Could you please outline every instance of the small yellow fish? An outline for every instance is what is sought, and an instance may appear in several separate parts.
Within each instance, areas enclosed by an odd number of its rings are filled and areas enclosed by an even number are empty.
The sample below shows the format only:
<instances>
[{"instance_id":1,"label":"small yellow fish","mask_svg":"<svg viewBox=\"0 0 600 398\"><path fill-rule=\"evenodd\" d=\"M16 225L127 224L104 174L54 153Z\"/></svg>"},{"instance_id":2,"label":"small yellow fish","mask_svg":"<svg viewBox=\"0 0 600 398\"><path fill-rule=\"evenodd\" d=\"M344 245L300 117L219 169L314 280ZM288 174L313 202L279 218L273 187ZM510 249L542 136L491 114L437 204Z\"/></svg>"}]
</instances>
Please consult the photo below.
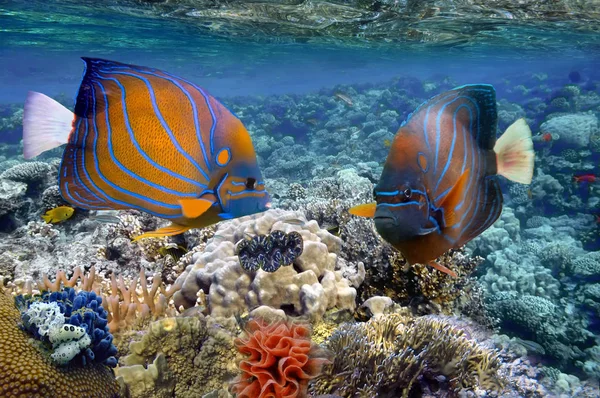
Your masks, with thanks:
<instances>
[{"instance_id":1,"label":"small yellow fish","mask_svg":"<svg viewBox=\"0 0 600 398\"><path fill-rule=\"evenodd\" d=\"M384 147L388 148L391 147L391 143L390 139L384 139L383 144L384 142Z\"/></svg>"},{"instance_id":2,"label":"small yellow fish","mask_svg":"<svg viewBox=\"0 0 600 398\"><path fill-rule=\"evenodd\" d=\"M59 223L64 221L68 219L72 216L74 212L74 208L67 206L60 206L53 209L47 211L42 217L46 223Z\"/></svg>"}]
</instances>

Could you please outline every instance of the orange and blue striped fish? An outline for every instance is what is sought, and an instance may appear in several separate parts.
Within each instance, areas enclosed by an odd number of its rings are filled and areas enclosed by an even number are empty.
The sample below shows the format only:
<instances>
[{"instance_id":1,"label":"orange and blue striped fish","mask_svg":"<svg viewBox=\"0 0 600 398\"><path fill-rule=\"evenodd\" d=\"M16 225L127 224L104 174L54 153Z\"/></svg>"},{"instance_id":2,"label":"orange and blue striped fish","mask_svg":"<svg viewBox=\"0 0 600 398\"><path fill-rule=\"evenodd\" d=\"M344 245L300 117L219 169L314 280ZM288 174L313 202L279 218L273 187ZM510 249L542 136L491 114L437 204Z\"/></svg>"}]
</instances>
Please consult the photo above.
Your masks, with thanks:
<instances>
[{"instance_id":1,"label":"orange and blue striped fish","mask_svg":"<svg viewBox=\"0 0 600 398\"><path fill-rule=\"evenodd\" d=\"M66 143L59 175L59 187L63 198L74 206L89 210L136 209L173 222L170 226L140 236L136 239L180 234L191 228L200 228L224 220L264 211L271 205L257 161L250 135L240 120L206 91L189 81L160 70L99 59L82 58L86 65L73 113L42 93L30 92L25 103L23 131L24 157L28 159Z\"/></svg>"},{"instance_id":2,"label":"orange and blue striped fish","mask_svg":"<svg viewBox=\"0 0 600 398\"><path fill-rule=\"evenodd\" d=\"M501 175L518 183L529 184L533 176L534 154L530 130L523 118L518 120L496 141L497 119L496 94L492 85L479 84L462 86L438 95L421 105L400 128L394 138L380 178L373 191L375 202L350 208L350 214L374 218L378 233L402 253L409 263L428 264L455 277L455 272L433 260L453 248L459 248L483 232L495 222L502 210L502 194L496 175Z\"/></svg>"}]
</instances>

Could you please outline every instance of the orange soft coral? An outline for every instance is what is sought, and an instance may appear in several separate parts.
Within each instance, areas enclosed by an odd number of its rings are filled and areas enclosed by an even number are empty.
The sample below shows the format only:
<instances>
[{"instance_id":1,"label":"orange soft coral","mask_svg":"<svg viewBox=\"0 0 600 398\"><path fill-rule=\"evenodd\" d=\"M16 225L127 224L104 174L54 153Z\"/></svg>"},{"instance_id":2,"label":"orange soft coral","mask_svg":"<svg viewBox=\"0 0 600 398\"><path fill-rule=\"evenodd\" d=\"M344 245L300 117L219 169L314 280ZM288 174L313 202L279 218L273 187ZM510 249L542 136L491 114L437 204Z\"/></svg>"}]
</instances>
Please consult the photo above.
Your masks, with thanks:
<instances>
[{"instance_id":1,"label":"orange soft coral","mask_svg":"<svg viewBox=\"0 0 600 398\"><path fill-rule=\"evenodd\" d=\"M319 374L323 365L330 361L318 353L318 347L310 342L310 328L304 325L280 323L268 324L261 320L253 320L248 323L247 339L237 339L235 343L241 353L249 356L240 362L241 376L235 380L231 387L237 398L290 398L306 396L308 382Z\"/></svg>"}]
</instances>

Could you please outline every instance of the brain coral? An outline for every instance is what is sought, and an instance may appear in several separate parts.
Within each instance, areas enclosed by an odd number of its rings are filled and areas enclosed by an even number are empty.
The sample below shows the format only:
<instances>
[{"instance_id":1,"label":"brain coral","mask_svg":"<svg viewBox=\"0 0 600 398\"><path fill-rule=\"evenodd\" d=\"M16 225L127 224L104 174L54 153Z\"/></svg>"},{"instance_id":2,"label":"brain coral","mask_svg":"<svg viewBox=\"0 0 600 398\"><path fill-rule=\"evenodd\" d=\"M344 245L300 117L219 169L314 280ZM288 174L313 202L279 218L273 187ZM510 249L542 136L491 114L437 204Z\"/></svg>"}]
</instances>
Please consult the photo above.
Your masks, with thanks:
<instances>
[{"instance_id":1,"label":"brain coral","mask_svg":"<svg viewBox=\"0 0 600 398\"><path fill-rule=\"evenodd\" d=\"M8 398L16 397L63 398L81 397L92 398L119 397L118 388L112 371L104 365L95 363L82 367L73 366L64 368L59 368L52 363L48 356L43 354L36 346L30 343L28 334L19 328L20 314L14 305L11 298L0 290L0 396Z\"/></svg>"},{"instance_id":2,"label":"brain coral","mask_svg":"<svg viewBox=\"0 0 600 398\"><path fill-rule=\"evenodd\" d=\"M261 320L253 320L248 323L248 337L244 339L236 339L236 345L241 353L249 356L240 363L242 374L232 385L231 389L238 398L294 397L306 397L308 382L319 374L323 365L330 361L316 354L319 352L311 342L309 328L303 325L280 323L268 324Z\"/></svg>"},{"instance_id":3,"label":"brain coral","mask_svg":"<svg viewBox=\"0 0 600 398\"><path fill-rule=\"evenodd\" d=\"M301 213L278 210L271 210L258 215L240 218L220 224L215 236L207 245L205 251L194 255L194 261L176 281L176 285L182 285L181 290L174 295L176 307L190 308L196 304L200 290L208 296L208 310L212 316L230 316L243 313L259 306L264 305L283 310L292 315L307 315L314 319L319 319L327 309L333 308L354 310L356 291L336 268L341 244L341 239L320 228L316 221L306 221ZM288 233L296 231L301 235L304 243L302 253L291 266L282 267L275 272L270 273L260 269L255 272L244 271L235 252L236 243L249 236L265 235L278 230Z\"/></svg>"}]
</instances>

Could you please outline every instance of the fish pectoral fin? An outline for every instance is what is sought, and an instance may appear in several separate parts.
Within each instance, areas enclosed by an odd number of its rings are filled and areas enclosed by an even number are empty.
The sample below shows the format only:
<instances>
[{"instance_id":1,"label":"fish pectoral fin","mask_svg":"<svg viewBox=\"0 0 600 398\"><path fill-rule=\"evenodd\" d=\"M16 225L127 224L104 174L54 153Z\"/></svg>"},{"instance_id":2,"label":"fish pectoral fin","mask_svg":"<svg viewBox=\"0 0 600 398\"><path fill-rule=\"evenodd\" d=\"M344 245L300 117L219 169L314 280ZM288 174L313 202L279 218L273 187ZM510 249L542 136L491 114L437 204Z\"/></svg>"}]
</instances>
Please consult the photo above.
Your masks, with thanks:
<instances>
[{"instance_id":1,"label":"fish pectoral fin","mask_svg":"<svg viewBox=\"0 0 600 398\"><path fill-rule=\"evenodd\" d=\"M136 237L132 241L134 242L142 239L154 237L172 236L181 234L192 228L190 226L186 226L172 223L174 224L161 228L157 230L145 233Z\"/></svg>"},{"instance_id":2,"label":"fish pectoral fin","mask_svg":"<svg viewBox=\"0 0 600 398\"><path fill-rule=\"evenodd\" d=\"M196 199L180 199L179 202L182 209L182 213L185 218L192 219L196 218L200 216L206 212L214 203L214 201L202 198L198 198Z\"/></svg>"},{"instance_id":3,"label":"fish pectoral fin","mask_svg":"<svg viewBox=\"0 0 600 398\"><path fill-rule=\"evenodd\" d=\"M353 215L363 217L369 218L373 218L375 216L376 206L376 202L370 202L372 203L363 204L355 206L349 209L348 212Z\"/></svg>"},{"instance_id":4,"label":"fish pectoral fin","mask_svg":"<svg viewBox=\"0 0 600 398\"><path fill-rule=\"evenodd\" d=\"M439 271L447 274L455 278L457 277L457 274L453 271L446 267L434 261L429 261L428 265Z\"/></svg>"},{"instance_id":5,"label":"fish pectoral fin","mask_svg":"<svg viewBox=\"0 0 600 398\"><path fill-rule=\"evenodd\" d=\"M449 193L445 196L440 205L443 210L443 225L446 227L451 227L459 221L456 215L455 209L462 200L464 195L470 173L470 169L466 169L452 188Z\"/></svg>"}]
</instances>

